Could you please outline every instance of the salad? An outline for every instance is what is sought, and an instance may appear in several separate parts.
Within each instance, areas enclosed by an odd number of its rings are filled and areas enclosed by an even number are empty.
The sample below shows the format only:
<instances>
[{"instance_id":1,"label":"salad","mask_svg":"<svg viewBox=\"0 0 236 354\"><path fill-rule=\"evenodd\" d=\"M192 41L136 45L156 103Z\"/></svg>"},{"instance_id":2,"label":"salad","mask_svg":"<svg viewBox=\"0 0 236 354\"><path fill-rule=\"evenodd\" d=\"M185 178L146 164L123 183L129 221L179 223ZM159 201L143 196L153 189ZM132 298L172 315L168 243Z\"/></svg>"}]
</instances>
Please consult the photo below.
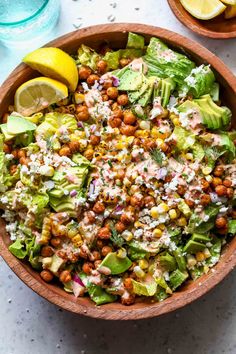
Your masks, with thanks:
<instances>
[{"instance_id":1,"label":"salad","mask_svg":"<svg viewBox=\"0 0 236 354\"><path fill-rule=\"evenodd\" d=\"M235 188L236 184L235 153L236 131L230 130L232 115L230 109L221 104L220 87L210 66L206 65L197 66L190 58L170 48L158 38L151 38L148 46L141 35L129 33L126 49L112 50L107 45L97 51L82 44L73 59L79 73L79 80L65 99L49 104L48 97L42 97L40 89L33 92L44 106L32 105L25 111L11 105L0 126L0 207L12 242L9 249L16 258L28 261L45 282L55 282L77 297L89 296L97 305L118 301L125 305L132 305L137 298L143 297L155 301L163 301L187 281L196 279L209 271L219 261L223 244L235 236L236 228ZM46 71L38 66L40 72Z\"/></svg>"}]
</instances>

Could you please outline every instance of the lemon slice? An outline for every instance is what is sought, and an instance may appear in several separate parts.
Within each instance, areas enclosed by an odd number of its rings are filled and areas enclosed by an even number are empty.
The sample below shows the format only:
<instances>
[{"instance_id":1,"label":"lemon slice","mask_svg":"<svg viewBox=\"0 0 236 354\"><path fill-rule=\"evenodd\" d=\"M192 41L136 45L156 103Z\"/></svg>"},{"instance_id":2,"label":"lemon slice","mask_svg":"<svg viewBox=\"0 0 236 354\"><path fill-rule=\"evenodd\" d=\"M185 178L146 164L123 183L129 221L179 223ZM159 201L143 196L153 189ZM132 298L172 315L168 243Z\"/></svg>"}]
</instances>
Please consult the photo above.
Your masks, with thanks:
<instances>
[{"instance_id":1,"label":"lemon slice","mask_svg":"<svg viewBox=\"0 0 236 354\"><path fill-rule=\"evenodd\" d=\"M220 1L227 5L236 5L236 0L222 0Z\"/></svg>"},{"instance_id":2,"label":"lemon slice","mask_svg":"<svg viewBox=\"0 0 236 354\"><path fill-rule=\"evenodd\" d=\"M24 116L28 116L41 110L56 102L60 101L68 96L68 90L67 86L60 82L46 77L39 77L28 81L21 85L17 90L15 94L14 100L15 106L16 111Z\"/></svg>"},{"instance_id":3,"label":"lemon slice","mask_svg":"<svg viewBox=\"0 0 236 354\"><path fill-rule=\"evenodd\" d=\"M226 19L230 19L236 17L236 5L232 5L234 6L228 6L226 10L225 11L225 17Z\"/></svg>"},{"instance_id":4,"label":"lemon slice","mask_svg":"<svg viewBox=\"0 0 236 354\"><path fill-rule=\"evenodd\" d=\"M23 58L23 62L39 72L44 75L62 82L69 87L71 91L75 91L78 83L78 72L76 64L74 60L71 56L60 49L52 47L46 48L40 48L30 53Z\"/></svg>"},{"instance_id":5,"label":"lemon slice","mask_svg":"<svg viewBox=\"0 0 236 354\"><path fill-rule=\"evenodd\" d=\"M217 0L180 0L183 6L190 14L198 19L204 20L208 20L213 18L217 16L223 12L226 8L226 7L221 1Z\"/></svg>"}]
</instances>

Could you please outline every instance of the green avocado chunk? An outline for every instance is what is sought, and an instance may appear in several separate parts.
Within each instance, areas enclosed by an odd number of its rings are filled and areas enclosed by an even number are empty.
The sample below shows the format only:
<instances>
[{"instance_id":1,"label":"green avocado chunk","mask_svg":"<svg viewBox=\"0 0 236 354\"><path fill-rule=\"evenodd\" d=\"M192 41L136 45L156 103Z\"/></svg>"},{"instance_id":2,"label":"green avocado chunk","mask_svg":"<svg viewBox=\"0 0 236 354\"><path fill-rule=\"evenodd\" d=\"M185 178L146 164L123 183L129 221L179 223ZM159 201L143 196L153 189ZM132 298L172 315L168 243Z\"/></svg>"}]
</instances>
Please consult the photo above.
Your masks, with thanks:
<instances>
[{"instance_id":1,"label":"green avocado chunk","mask_svg":"<svg viewBox=\"0 0 236 354\"><path fill-rule=\"evenodd\" d=\"M176 290L189 276L187 272L182 272L178 269L175 270L175 271L171 273L169 281L170 281L170 283L172 290Z\"/></svg>"},{"instance_id":2,"label":"green avocado chunk","mask_svg":"<svg viewBox=\"0 0 236 354\"><path fill-rule=\"evenodd\" d=\"M177 249L173 251L173 254L177 263L179 270L183 271L186 270L186 262L185 258L182 253L182 250L179 248L177 248Z\"/></svg>"},{"instance_id":3,"label":"green avocado chunk","mask_svg":"<svg viewBox=\"0 0 236 354\"><path fill-rule=\"evenodd\" d=\"M117 254L114 252L108 254L106 254L108 255L104 258L99 267L103 267L102 266L109 268L111 270L111 274L114 275L122 273L129 269L132 264L132 262L128 257L122 258L117 257Z\"/></svg>"},{"instance_id":4,"label":"green avocado chunk","mask_svg":"<svg viewBox=\"0 0 236 354\"><path fill-rule=\"evenodd\" d=\"M194 254L200 251L202 251L206 248L205 244L198 242L194 241L190 239L185 246L183 250L185 250L183 251L190 254Z\"/></svg>"},{"instance_id":5,"label":"green avocado chunk","mask_svg":"<svg viewBox=\"0 0 236 354\"><path fill-rule=\"evenodd\" d=\"M96 304L97 305L101 305L106 303L110 303L116 301L117 297L118 296L113 295L108 293L103 289L101 287L94 284L89 284L87 287L90 297Z\"/></svg>"},{"instance_id":6,"label":"green avocado chunk","mask_svg":"<svg viewBox=\"0 0 236 354\"><path fill-rule=\"evenodd\" d=\"M156 292L157 288L157 284L153 277L148 275L147 275L145 279L141 282L136 281L133 279L132 278L133 292L138 295L149 296L153 296Z\"/></svg>"},{"instance_id":7,"label":"green avocado chunk","mask_svg":"<svg viewBox=\"0 0 236 354\"><path fill-rule=\"evenodd\" d=\"M176 269L177 268L177 264L175 258L168 253L166 253L160 256L159 257L160 265L168 271L172 271Z\"/></svg>"},{"instance_id":8,"label":"green avocado chunk","mask_svg":"<svg viewBox=\"0 0 236 354\"><path fill-rule=\"evenodd\" d=\"M56 274L61 266L64 262L64 260L55 254L52 257L52 262L49 268L49 269L52 273Z\"/></svg>"},{"instance_id":9,"label":"green avocado chunk","mask_svg":"<svg viewBox=\"0 0 236 354\"><path fill-rule=\"evenodd\" d=\"M143 75L139 72L134 71L131 69L127 69L123 74L120 79L120 84L119 82L118 90L133 91L135 91L141 88L143 80Z\"/></svg>"}]
</instances>

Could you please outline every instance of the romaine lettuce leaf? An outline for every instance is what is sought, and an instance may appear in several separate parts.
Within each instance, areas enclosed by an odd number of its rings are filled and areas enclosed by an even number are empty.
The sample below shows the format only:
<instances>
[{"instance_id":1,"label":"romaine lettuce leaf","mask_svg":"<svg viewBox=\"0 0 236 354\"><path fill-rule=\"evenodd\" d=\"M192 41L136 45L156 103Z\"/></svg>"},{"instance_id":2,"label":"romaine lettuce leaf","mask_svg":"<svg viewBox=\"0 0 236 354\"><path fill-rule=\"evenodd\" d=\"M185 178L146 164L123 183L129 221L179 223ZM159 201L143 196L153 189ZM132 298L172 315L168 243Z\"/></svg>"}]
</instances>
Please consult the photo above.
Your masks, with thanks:
<instances>
[{"instance_id":1,"label":"romaine lettuce leaf","mask_svg":"<svg viewBox=\"0 0 236 354\"><path fill-rule=\"evenodd\" d=\"M228 225L228 233L231 234L235 235L236 233L236 220L229 220Z\"/></svg>"},{"instance_id":2,"label":"romaine lettuce leaf","mask_svg":"<svg viewBox=\"0 0 236 354\"><path fill-rule=\"evenodd\" d=\"M73 115L63 113L55 112L51 112L47 114L46 114L44 118L44 121L37 127L36 131L36 135L45 139L49 138L56 133L57 133L59 128L63 126L63 128L68 130L69 133L73 133L77 128L77 122Z\"/></svg>"},{"instance_id":3,"label":"romaine lettuce leaf","mask_svg":"<svg viewBox=\"0 0 236 354\"><path fill-rule=\"evenodd\" d=\"M101 57L100 56L96 51L89 47L83 44L79 47L78 52L78 58L76 61L77 64L88 66L93 70L96 70L96 65L98 61L99 61Z\"/></svg>"},{"instance_id":4,"label":"romaine lettuce leaf","mask_svg":"<svg viewBox=\"0 0 236 354\"><path fill-rule=\"evenodd\" d=\"M129 48L136 48L143 49L145 44L144 37L135 33L129 32L128 37L127 43L126 47Z\"/></svg>"},{"instance_id":5,"label":"romaine lettuce leaf","mask_svg":"<svg viewBox=\"0 0 236 354\"><path fill-rule=\"evenodd\" d=\"M215 81L215 77L213 72L210 68L209 66L202 65L200 66L192 69L191 73L185 78L183 87L183 91L187 93L192 94L194 98L197 98L203 95L210 93L211 90Z\"/></svg>"}]
</instances>

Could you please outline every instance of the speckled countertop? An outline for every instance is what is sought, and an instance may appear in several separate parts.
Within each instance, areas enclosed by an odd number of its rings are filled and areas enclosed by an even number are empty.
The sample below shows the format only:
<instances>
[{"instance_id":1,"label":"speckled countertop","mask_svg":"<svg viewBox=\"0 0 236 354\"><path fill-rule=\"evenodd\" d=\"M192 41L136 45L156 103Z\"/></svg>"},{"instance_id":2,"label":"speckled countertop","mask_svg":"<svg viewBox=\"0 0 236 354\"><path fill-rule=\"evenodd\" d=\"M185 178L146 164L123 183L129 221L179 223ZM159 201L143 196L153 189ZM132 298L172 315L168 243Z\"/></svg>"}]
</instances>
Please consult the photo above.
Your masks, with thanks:
<instances>
[{"instance_id":1,"label":"speckled countertop","mask_svg":"<svg viewBox=\"0 0 236 354\"><path fill-rule=\"evenodd\" d=\"M236 271L232 272L221 284L201 299L183 309L165 316L149 320L122 322L115 322L96 320L78 316L62 310L42 299L28 288L12 273L4 262L0 258L0 354L130 354L171 354L207 354L236 353ZM236 40L216 41L196 36L177 21L169 9L166 0L62 0L62 11L59 23L52 33L41 39L35 41L31 48L39 46L60 35L71 31L77 28L100 23L113 22L133 22L150 24L170 29L197 40L215 53L236 73ZM4 80L10 72L18 63L28 48L9 49L0 45L0 83Z\"/></svg>"}]
</instances>

